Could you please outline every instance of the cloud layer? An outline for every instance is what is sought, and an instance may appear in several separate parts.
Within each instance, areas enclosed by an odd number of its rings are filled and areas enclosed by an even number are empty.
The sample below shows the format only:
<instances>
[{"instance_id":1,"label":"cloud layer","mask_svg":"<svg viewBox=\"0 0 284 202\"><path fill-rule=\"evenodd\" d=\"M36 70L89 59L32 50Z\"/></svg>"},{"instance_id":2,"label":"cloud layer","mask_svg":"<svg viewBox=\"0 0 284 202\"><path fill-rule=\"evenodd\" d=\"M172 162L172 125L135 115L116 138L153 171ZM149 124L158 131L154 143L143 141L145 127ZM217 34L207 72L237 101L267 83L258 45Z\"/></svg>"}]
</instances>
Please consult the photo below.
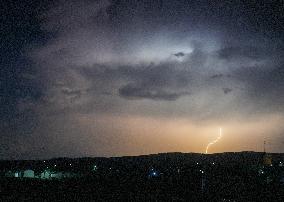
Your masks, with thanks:
<instances>
[{"instance_id":1,"label":"cloud layer","mask_svg":"<svg viewBox=\"0 0 284 202\"><path fill-rule=\"evenodd\" d=\"M25 48L25 58L34 71L18 73L25 85L30 85L32 90L21 96L15 96L15 113L9 118L5 117L6 121L1 127L5 133L2 137L8 147L2 155L17 155L12 145L19 145L24 138L38 142L33 148L30 143L26 142L20 156L29 156L25 152L33 151L31 156L42 148L47 155L61 155L59 151L53 146L57 140L62 142L62 154L81 155L87 146L89 154L113 154L117 151L99 143L106 137L113 137L113 142L125 138L122 134L114 135L116 130L106 123L105 117L140 117L163 119L168 118L189 120L191 124L225 122L231 120L255 120L260 117L268 117L272 115L283 118L284 96L283 47L283 38L280 34L282 14L276 12L270 21L263 16L262 9L256 8L257 17L252 17L250 3L217 3L202 2L134 1L130 2L90 1L58 1L49 5L49 9L42 12L36 17L39 21L40 30L48 37L42 45L31 45ZM88 130L86 116L95 118L97 126ZM77 145L77 138L83 140L76 151L72 151L72 145ZM87 143L90 139L94 140L94 148ZM252 19L259 19L259 23L254 23ZM264 29L273 22L277 24ZM38 134L44 138L38 141ZM273 21L274 17L278 19L279 23ZM8 139L8 134L15 136ZM44 129L49 128L48 134Z\"/></svg>"}]
</instances>

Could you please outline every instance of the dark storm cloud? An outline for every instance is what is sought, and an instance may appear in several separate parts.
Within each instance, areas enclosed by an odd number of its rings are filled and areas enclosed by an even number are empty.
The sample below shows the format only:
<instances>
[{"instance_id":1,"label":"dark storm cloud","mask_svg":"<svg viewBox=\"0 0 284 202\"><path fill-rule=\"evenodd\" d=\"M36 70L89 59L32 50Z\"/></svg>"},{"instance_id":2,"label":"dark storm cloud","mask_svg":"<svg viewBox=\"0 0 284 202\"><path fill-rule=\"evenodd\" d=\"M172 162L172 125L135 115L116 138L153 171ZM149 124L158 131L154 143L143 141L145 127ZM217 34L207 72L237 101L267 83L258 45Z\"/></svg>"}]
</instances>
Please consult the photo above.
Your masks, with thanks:
<instances>
[{"instance_id":1,"label":"dark storm cloud","mask_svg":"<svg viewBox=\"0 0 284 202\"><path fill-rule=\"evenodd\" d=\"M223 90L224 94L228 94L228 93L232 92L232 89L228 88L223 88Z\"/></svg>"},{"instance_id":2,"label":"dark storm cloud","mask_svg":"<svg viewBox=\"0 0 284 202\"><path fill-rule=\"evenodd\" d=\"M28 8L25 17L15 15L19 23L10 22L16 29L5 28L5 39L7 43L2 51L4 62L1 66L0 85L1 121L0 130L4 132L0 140L10 147L5 149L5 154L18 153L12 146L24 145L18 150L22 155L32 151L32 155L44 148L46 153L55 154L56 150L60 155L59 141L63 143L62 151L72 153L73 145L77 145L76 133L82 134L80 124L73 120L78 114L93 113L99 116L104 113L131 114L131 105L135 109L135 113L142 116L146 114L151 117L154 107L162 117L175 113L181 116L206 120L218 119L221 111L228 116L254 114L282 113L284 108L283 57L284 53L283 38L283 3L260 1L256 2L226 1L87 1L63 1L44 4L44 9ZM16 13L26 10L26 3ZM30 39L29 33L36 38L36 43ZM173 103L182 103L176 109ZM33 147L33 140L39 145ZM12 37L18 37L15 41ZM98 138L100 133L96 131Z\"/></svg>"},{"instance_id":3,"label":"dark storm cloud","mask_svg":"<svg viewBox=\"0 0 284 202\"><path fill-rule=\"evenodd\" d=\"M189 71L186 69L175 69L178 65L172 62L156 64L145 65L129 66L119 66L115 68L113 67L104 66L103 68L94 66L93 67L81 68L80 73L84 76L91 81L95 82L94 84L95 86L97 80L102 80L105 82L111 81L115 83L116 81L121 80L123 84L120 84L120 87L117 88L119 95L125 98L132 99L134 98L139 99L143 99L143 98L155 100L175 100L182 96L187 95L189 90L189 85L191 78Z\"/></svg>"},{"instance_id":4,"label":"dark storm cloud","mask_svg":"<svg viewBox=\"0 0 284 202\"><path fill-rule=\"evenodd\" d=\"M193 77L198 77L198 71L203 68L207 57L206 53L197 46L191 53L187 55L183 62L177 61L167 61L147 64L119 65L102 65L96 64L90 67L77 67L77 72L89 81L93 83L89 90L94 92L102 89L111 88L118 92L119 95L127 99L148 99L156 101L164 100L167 101L173 101L184 96L188 96L193 87L196 87L200 81ZM112 86L108 83L117 84ZM208 78L204 77L205 81Z\"/></svg>"},{"instance_id":5,"label":"dark storm cloud","mask_svg":"<svg viewBox=\"0 0 284 202\"><path fill-rule=\"evenodd\" d=\"M46 98L53 96L52 101L61 100L63 96L78 98L80 103L80 98L84 99L84 96L93 96L92 93L100 91L113 95L112 90L117 91L120 96L131 99L174 100L189 94L192 90L192 86L200 85L199 89L194 88L194 92L202 90L207 86L211 86L208 80L209 75L202 75L197 72L207 71L209 72L211 68L206 63L210 57L212 65L222 59L234 62L229 64L233 69L241 69L242 67L238 65L238 60L246 59L246 62L256 62L273 57L269 52L270 46L266 44L259 46L250 45L250 43L246 44L246 38L248 33L246 33L240 42L234 39L234 44L221 44L221 48L215 50L217 54L216 58L205 51L207 47L202 40L189 40L193 46L193 50L189 55L182 51L175 51L174 56L183 60L180 65L178 61L171 62L165 61L161 62L153 60L151 65L147 65L127 64L127 60L125 65L117 64L116 59L113 55L118 55L123 61L124 56L130 61L136 57L135 43L131 40L126 39L127 34L126 27L119 29L118 25L123 25L130 20L124 17L126 10L131 10L134 5L138 12L129 12L134 17L129 26L131 28L141 22L147 22L147 18L144 11L151 15L159 15L159 11L155 12L158 7L163 6L167 7L168 3L162 4L151 2L149 8L145 10L145 4L135 3L131 3L126 6L122 3L116 3L110 4L107 2L100 3L99 5L93 4L63 1L50 11L44 14L44 28L48 30L57 32L57 38L49 45L40 50L47 63L58 68L63 72L72 65L76 68L75 72L91 83L90 86L77 87L76 82L70 83L65 81L64 89L60 91L50 87L49 88L50 95ZM210 78L217 79L227 78L229 84L236 82L233 76L228 80L230 73L223 72L223 67L218 67L220 70ZM172 19L168 19L169 25L164 20L168 18L161 17L161 21L152 21L152 23L163 24L170 27ZM151 32L143 32L137 36L140 36L142 41L147 42ZM219 21L222 17L218 15L214 14L212 19L208 21L214 24ZM114 29L119 33L115 42L113 36L108 31ZM207 22L207 15L194 15L194 19L202 19ZM142 25L143 30L156 30L146 23ZM220 86L219 88L223 90L225 94L229 93L233 87L225 88ZM215 4L217 8L222 7L231 9L230 5ZM115 51L119 46L118 50L129 49L124 55ZM205 3L197 3L196 8L207 7ZM188 18L183 18L182 23L193 24ZM180 16L192 16L185 9ZM171 34L171 38L180 38L179 33ZM177 8L181 8L182 3L172 4ZM72 75L68 73L63 76L64 80ZM134 36L138 34L135 30L130 29L134 34ZM94 51L93 56L85 57ZM102 64L106 61L115 64ZM126 46L119 40L130 44ZM49 75L55 79L58 75ZM91 64L87 69L85 63ZM213 9L208 13L215 13ZM143 62L143 55L139 56ZM105 33L102 36L101 28ZM231 26L229 20L227 27ZM241 12L238 9L235 14ZM161 47L160 52L164 52ZM110 52L111 48L115 52ZM50 54L46 58L46 53ZM66 60L67 63L61 63Z\"/></svg>"},{"instance_id":6,"label":"dark storm cloud","mask_svg":"<svg viewBox=\"0 0 284 202\"><path fill-rule=\"evenodd\" d=\"M244 67L240 69L235 73L235 77L239 80L246 85L244 92L247 99L256 106L258 106L258 110L269 112L267 111L283 112L284 108L284 98L281 94L281 92L284 92L284 63L282 64L278 65L269 64L269 66L256 66Z\"/></svg>"},{"instance_id":7,"label":"dark storm cloud","mask_svg":"<svg viewBox=\"0 0 284 202\"><path fill-rule=\"evenodd\" d=\"M135 99L143 98L155 100L164 100L173 101L184 95L186 95L189 93L182 93L184 92L177 93L173 92L169 92L162 90L160 90L146 89L141 86L137 86L134 84L127 84L127 85L120 88L119 90L119 94L124 97L126 98Z\"/></svg>"},{"instance_id":8,"label":"dark storm cloud","mask_svg":"<svg viewBox=\"0 0 284 202\"><path fill-rule=\"evenodd\" d=\"M283 53L284 52L282 44L284 42L278 41L268 41L270 42L258 40L260 41L255 41L253 46L251 45L246 45L252 42L239 42L239 46L227 46L217 51L217 54L220 59L230 60L235 59L248 59L256 61L261 60L268 60L274 58L278 61L274 61L278 63L279 58Z\"/></svg>"},{"instance_id":9,"label":"dark storm cloud","mask_svg":"<svg viewBox=\"0 0 284 202\"><path fill-rule=\"evenodd\" d=\"M138 64L128 64L137 57L139 50L135 50L136 43L128 35L126 30L130 30L134 36L138 35L142 43L149 43L148 38L152 37L150 30L157 31L150 24L162 25L172 27L172 21L177 21L166 17L151 21L147 26L148 19L144 12L150 15L163 15L155 9L161 6L168 7L168 2L163 5L151 1L152 6L145 8L145 4L131 3L126 6L122 3L110 3L103 0L100 4L83 2L72 2L62 1L43 15L45 30L57 32L57 36L52 43L40 49L39 55L49 65L48 69L57 68L56 72L61 71L64 75L58 79L63 81L63 86L59 88L53 85L47 86L48 93L44 98L60 106L69 102L71 108L91 102L104 92L114 96L116 91L122 97L128 99L149 99L154 101L167 100L176 100L182 97L202 91L211 86L219 85L217 81L210 85L209 77L216 80L221 79L226 85L231 86L225 88L220 84L219 88L223 90L225 94L231 93L233 88L238 88L236 82L242 81L224 70L227 64L233 70L247 71L242 66L252 63L267 60L275 59L274 53L280 54L278 50L273 51L273 47L268 43L255 45L247 40L247 33L243 35L240 41L236 40L231 44L227 42L215 49L216 57L206 50L207 46L202 39L185 40L193 49L190 54L183 51L172 51L174 56L184 61L166 61L169 56L163 56L162 61L151 60L142 65ZM194 19L203 19L205 24L218 22L221 18L226 24L221 23L225 34L227 34L225 27L230 27L232 22L224 20L220 15L214 14L211 20L207 21L208 15L202 14L194 15ZM223 60L229 63L218 67L219 71L212 71L213 76L210 76L211 66ZM149 31L138 34L134 27L141 24L143 30ZM191 16L190 12L184 10L178 18L184 16ZM170 38L183 38L179 33L173 33ZM230 5L222 5L216 4L217 9L222 7L231 9ZM131 21L123 16L129 12L133 17ZM180 22L192 24L190 18L185 18ZM207 7L207 4L197 3L196 8ZM174 7L181 8L182 3L176 3ZM117 35L113 35L109 30L116 30ZM81 80L77 81L76 76L82 76ZM68 73L73 67L75 73ZM58 75L52 74L48 77L58 77ZM124 53L119 50L130 49ZM142 54L137 58L145 59ZM208 13L214 13L213 7ZM123 65L119 63L127 58ZM208 75L199 73L208 71ZM138 12L133 12L133 5ZM90 82L86 87L85 80ZM238 64L242 59L244 64ZM121 58L118 63L116 57ZM250 83L243 82L250 87ZM200 28L195 28L198 33ZM163 47L158 51L163 52ZM237 10L235 15L241 11ZM76 103L72 102L76 99Z\"/></svg>"},{"instance_id":10,"label":"dark storm cloud","mask_svg":"<svg viewBox=\"0 0 284 202\"><path fill-rule=\"evenodd\" d=\"M181 91L186 87L187 87L190 81L190 76L188 72L184 70L177 70L174 68L174 64L161 64L156 66L152 65L148 66L130 74L128 78L131 82L124 86L119 89L120 95L127 98L146 98L156 100L174 100L182 96L187 94ZM170 66L173 65L173 67Z\"/></svg>"},{"instance_id":11,"label":"dark storm cloud","mask_svg":"<svg viewBox=\"0 0 284 202\"><path fill-rule=\"evenodd\" d=\"M225 74L220 73L216 74L215 74L211 76L210 75L210 79L214 80L225 79L233 79L233 75L232 75L229 73Z\"/></svg>"},{"instance_id":12,"label":"dark storm cloud","mask_svg":"<svg viewBox=\"0 0 284 202\"><path fill-rule=\"evenodd\" d=\"M209 78L216 79L221 78L225 76L222 74L216 74L214 75L213 75Z\"/></svg>"},{"instance_id":13,"label":"dark storm cloud","mask_svg":"<svg viewBox=\"0 0 284 202\"><path fill-rule=\"evenodd\" d=\"M185 53L181 52L180 52L173 54L177 57L181 57L185 56Z\"/></svg>"},{"instance_id":14,"label":"dark storm cloud","mask_svg":"<svg viewBox=\"0 0 284 202\"><path fill-rule=\"evenodd\" d=\"M80 97L82 93L82 91L81 90L77 90L65 88L66 89L62 89L62 93L68 96L75 97Z\"/></svg>"},{"instance_id":15,"label":"dark storm cloud","mask_svg":"<svg viewBox=\"0 0 284 202\"><path fill-rule=\"evenodd\" d=\"M234 58L235 59L239 57L241 58L243 57L247 57L253 59L258 59L263 58L267 55L262 50L256 47L250 46L244 47L227 47L222 49L218 51L219 57L225 59L230 59Z\"/></svg>"}]
</instances>

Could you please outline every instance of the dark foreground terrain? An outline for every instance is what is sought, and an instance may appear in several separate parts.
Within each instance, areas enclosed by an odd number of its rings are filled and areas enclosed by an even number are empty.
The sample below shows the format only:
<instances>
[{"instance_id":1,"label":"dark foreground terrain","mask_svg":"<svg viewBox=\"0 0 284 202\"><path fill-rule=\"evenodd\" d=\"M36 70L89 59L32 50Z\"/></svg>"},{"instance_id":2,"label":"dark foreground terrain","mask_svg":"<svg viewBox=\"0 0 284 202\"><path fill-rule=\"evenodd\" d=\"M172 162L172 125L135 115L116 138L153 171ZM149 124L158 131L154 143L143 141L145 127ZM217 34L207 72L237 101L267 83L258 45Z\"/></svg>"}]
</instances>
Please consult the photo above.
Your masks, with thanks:
<instances>
[{"instance_id":1,"label":"dark foreground terrain","mask_svg":"<svg viewBox=\"0 0 284 202\"><path fill-rule=\"evenodd\" d=\"M174 153L132 157L110 158L89 158L71 159L65 158L42 161L1 161L0 201L123 201L284 201L284 168L282 164L284 160L284 154L268 154L249 152L240 153L226 153L210 155ZM21 175L20 171L27 169L34 171L33 175ZM42 173L49 173L48 177ZM68 172L73 174L63 174Z\"/></svg>"}]
</instances>

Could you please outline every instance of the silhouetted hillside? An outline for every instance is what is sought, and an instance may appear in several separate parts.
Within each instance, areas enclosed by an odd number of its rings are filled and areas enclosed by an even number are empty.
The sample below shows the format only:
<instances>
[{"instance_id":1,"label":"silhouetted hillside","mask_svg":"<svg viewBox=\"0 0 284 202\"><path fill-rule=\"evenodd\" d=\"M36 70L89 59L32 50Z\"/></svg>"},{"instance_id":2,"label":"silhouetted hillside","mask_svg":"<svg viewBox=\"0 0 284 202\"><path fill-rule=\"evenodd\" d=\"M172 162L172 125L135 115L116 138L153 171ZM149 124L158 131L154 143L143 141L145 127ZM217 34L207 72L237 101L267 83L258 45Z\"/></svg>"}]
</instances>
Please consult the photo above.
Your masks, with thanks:
<instances>
[{"instance_id":1,"label":"silhouetted hillside","mask_svg":"<svg viewBox=\"0 0 284 202\"><path fill-rule=\"evenodd\" d=\"M266 164L263 158L267 158L268 154L254 152L240 152L236 153L203 154L193 153L166 153L137 156L130 156L110 158L60 158L45 160L1 161L0 165L1 175L1 201L43 201L120 201L279 201L284 200L284 168L282 164L284 158L284 154L269 154L271 164Z\"/></svg>"}]
</instances>

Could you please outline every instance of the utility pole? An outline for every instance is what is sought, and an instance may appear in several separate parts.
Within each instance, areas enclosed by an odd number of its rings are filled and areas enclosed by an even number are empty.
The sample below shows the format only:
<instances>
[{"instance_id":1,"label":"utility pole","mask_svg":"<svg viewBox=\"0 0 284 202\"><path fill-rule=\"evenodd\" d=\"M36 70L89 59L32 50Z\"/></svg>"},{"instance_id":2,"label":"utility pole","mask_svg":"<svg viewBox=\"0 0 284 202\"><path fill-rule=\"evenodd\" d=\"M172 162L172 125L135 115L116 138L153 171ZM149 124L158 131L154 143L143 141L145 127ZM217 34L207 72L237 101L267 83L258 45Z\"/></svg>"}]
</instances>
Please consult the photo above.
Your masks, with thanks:
<instances>
[{"instance_id":1,"label":"utility pole","mask_svg":"<svg viewBox=\"0 0 284 202\"><path fill-rule=\"evenodd\" d=\"M266 153L266 141L264 141L263 150L264 148L264 153Z\"/></svg>"}]
</instances>

